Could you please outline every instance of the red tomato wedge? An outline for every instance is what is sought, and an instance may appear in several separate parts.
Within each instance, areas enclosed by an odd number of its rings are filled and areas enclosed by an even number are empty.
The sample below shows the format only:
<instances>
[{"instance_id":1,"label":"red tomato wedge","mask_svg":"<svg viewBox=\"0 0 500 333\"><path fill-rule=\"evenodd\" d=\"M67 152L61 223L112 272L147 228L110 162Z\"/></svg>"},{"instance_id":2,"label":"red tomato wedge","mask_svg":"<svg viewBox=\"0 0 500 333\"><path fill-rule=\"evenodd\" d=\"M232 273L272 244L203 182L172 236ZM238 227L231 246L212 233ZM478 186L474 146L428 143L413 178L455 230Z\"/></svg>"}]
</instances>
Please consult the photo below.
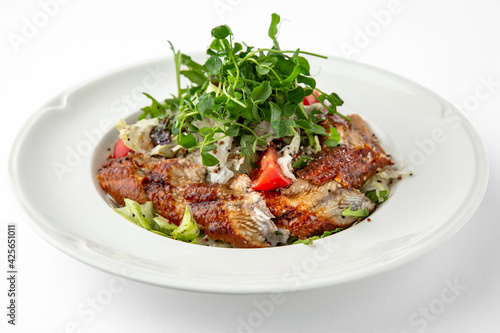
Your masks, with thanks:
<instances>
[{"instance_id":1,"label":"red tomato wedge","mask_svg":"<svg viewBox=\"0 0 500 333\"><path fill-rule=\"evenodd\" d=\"M132 150L126 146L121 138L119 138L115 144L113 154L113 158L119 158L127 156L128 153L134 151Z\"/></svg>"},{"instance_id":2,"label":"red tomato wedge","mask_svg":"<svg viewBox=\"0 0 500 333\"><path fill-rule=\"evenodd\" d=\"M310 105L315 103L319 103L319 102L316 97L319 96L319 93L316 89L315 91L314 89L313 94L310 95L305 97L303 101L303 105Z\"/></svg>"},{"instance_id":3,"label":"red tomato wedge","mask_svg":"<svg viewBox=\"0 0 500 333\"><path fill-rule=\"evenodd\" d=\"M251 186L254 190L261 191L266 191L273 190L284 187L292 183L293 180L285 176L277 162L278 158L278 155L275 149L271 146L263 153L258 162L259 168L255 170L252 174L252 182Z\"/></svg>"}]
</instances>

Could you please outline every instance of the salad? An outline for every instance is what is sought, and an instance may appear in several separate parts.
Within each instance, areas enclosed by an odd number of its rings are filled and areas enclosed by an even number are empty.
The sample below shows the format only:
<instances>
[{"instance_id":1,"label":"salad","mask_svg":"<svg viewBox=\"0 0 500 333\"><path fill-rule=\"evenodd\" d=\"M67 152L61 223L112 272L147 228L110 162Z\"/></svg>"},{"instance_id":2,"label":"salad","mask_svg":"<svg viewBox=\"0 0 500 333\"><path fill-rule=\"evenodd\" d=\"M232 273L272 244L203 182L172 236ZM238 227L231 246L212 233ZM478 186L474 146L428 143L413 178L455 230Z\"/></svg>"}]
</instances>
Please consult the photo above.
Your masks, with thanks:
<instances>
[{"instance_id":1,"label":"salad","mask_svg":"<svg viewBox=\"0 0 500 333\"><path fill-rule=\"evenodd\" d=\"M391 182L402 174L380 145L366 122L358 115L343 115L338 110L344 102L336 93L322 90L311 75L307 56L326 57L300 50L281 50L277 37L280 17L273 13L268 34L272 42L270 48L257 48L235 41L231 29L224 24L211 30L212 41L206 52L206 59L203 64L180 52L171 44L176 72L177 92L161 102L145 92L152 104L143 108L137 123L129 124L121 120L115 125L119 132L112 156L96 175L101 186L115 204L115 211L138 226L160 235L182 241L205 245L231 247L263 247L305 243L337 233L368 217L373 210L388 198ZM181 76L190 82L186 87L181 84Z\"/></svg>"}]
</instances>

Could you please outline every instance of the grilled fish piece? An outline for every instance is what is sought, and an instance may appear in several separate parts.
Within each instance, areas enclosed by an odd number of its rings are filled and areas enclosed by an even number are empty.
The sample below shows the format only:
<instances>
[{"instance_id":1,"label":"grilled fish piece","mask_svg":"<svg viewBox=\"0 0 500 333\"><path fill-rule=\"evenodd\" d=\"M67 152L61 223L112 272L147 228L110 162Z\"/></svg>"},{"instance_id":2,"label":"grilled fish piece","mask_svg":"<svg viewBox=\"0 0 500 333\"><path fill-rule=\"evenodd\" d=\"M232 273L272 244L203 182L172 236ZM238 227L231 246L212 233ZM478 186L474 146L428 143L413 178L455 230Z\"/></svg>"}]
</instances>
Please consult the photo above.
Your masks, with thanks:
<instances>
[{"instance_id":1,"label":"grilled fish piece","mask_svg":"<svg viewBox=\"0 0 500 333\"><path fill-rule=\"evenodd\" d=\"M166 218L172 223L179 225L182 220L187 202L184 199L184 194L185 186L173 186L166 181L167 176L156 173L150 173L145 176L142 185L147 197L147 201L152 201L158 214Z\"/></svg>"},{"instance_id":2,"label":"grilled fish piece","mask_svg":"<svg viewBox=\"0 0 500 333\"><path fill-rule=\"evenodd\" d=\"M330 181L318 186L301 179L297 179L290 187L275 191L264 192L266 203L271 212L275 217L274 221L278 228L284 228L290 231L291 236L297 236L302 239L317 235L321 235L324 231L330 231L340 227L346 228L352 225L357 219L354 217L346 217L342 216L342 211L351 207L351 210L362 209L368 209L371 213L374 208L374 204L358 190L353 188L347 188L334 181Z\"/></svg>"},{"instance_id":3,"label":"grilled fish piece","mask_svg":"<svg viewBox=\"0 0 500 333\"><path fill-rule=\"evenodd\" d=\"M151 158L141 154L132 154L124 158L116 159L111 160L99 170L97 178L102 189L119 205L124 205L124 198L128 198L143 204L147 201L147 196L142 187L142 182L151 165Z\"/></svg>"},{"instance_id":4,"label":"grilled fish piece","mask_svg":"<svg viewBox=\"0 0 500 333\"><path fill-rule=\"evenodd\" d=\"M203 166L180 159L160 159L145 157L140 154L134 154L125 158L112 160L99 171L98 178L102 188L119 204L123 204L123 198L129 198L142 204L148 201L152 201L158 213L178 226L181 221L187 204L191 205L194 219L205 233L214 239L226 241L237 247L266 247L265 236L277 230L271 219L273 217L259 192L252 190L250 186L252 180L246 175L238 175L226 184L212 184L204 183L205 172Z\"/></svg>"},{"instance_id":5,"label":"grilled fish piece","mask_svg":"<svg viewBox=\"0 0 500 333\"><path fill-rule=\"evenodd\" d=\"M202 165L190 162L184 159L164 159L166 160L161 160L153 165L149 172L152 174L156 174L164 176L164 181L172 186L183 186L195 184L203 182L205 178L205 170Z\"/></svg>"},{"instance_id":6,"label":"grilled fish piece","mask_svg":"<svg viewBox=\"0 0 500 333\"><path fill-rule=\"evenodd\" d=\"M151 174L153 178L161 179L163 183L173 186L186 185L203 182L205 174L204 168L200 165L189 162L185 160L175 159L160 159L141 154L132 154L126 157L112 160L100 169L97 176L101 187L118 205L124 205L124 198L128 198L143 204L148 200L148 194L144 188L144 183L146 176Z\"/></svg>"},{"instance_id":7,"label":"grilled fish piece","mask_svg":"<svg viewBox=\"0 0 500 333\"><path fill-rule=\"evenodd\" d=\"M345 142L349 134L353 135L351 139L351 147L361 147L366 144L370 146L373 150L380 153L385 156L385 152L378 142L376 137L370 130L368 126L364 120L358 114L353 114L348 116L351 120L350 124L352 127L353 131L349 132L348 127L344 127L345 129L341 129L342 133L343 131L342 137ZM355 137L360 141L354 141L353 139ZM359 139L360 136L362 140Z\"/></svg>"},{"instance_id":8,"label":"grilled fish piece","mask_svg":"<svg viewBox=\"0 0 500 333\"><path fill-rule=\"evenodd\" d=\"M185 187L184 199L191 204L194 219L205 233L212 238L226 241L237 247L263 247L268 246L265 237L278 229L271 219L273 217L260 193L251 189L251 180L246 174L235 175L226 185L216 184L198 184Z\"/></svg>"},{"instance_id":9,"label":"grilled fish piece","mask_svg":"<svg viewBox=\"0 0 500 333\"><path fill-rule=\"evenodd\" d=\"M375 151L385 155L385 152L379 144L376 137L370 130L367 124L359 115L355 114L349 115L350 122L336 114L334 115L330 114L326 116L325 120L319 123L329 133L331 127L335 127L339 133L340 139L340 143L351 148L362 148L366 145Z\"/></svg>"},{"instance_id":10,"label":"grilled fish piece","mask_svg":"<svg viewBox=\"0 0 500 333\"><path fill-rule=\"evenodd\" d=\"M313 184L320 185L332 180L336 181L346 187L360 188L366 180L381 168L392 163L391 159L387 157L375 138L362 118L357 115L350 115L351 123L336 115L327 115L325 120L320 123L329 133L331 126L336 128L340 137L340 144L335 147L328 147L323 145L322 150L317 153L308 165L297 173L302 179L311 181Z\"/></svg>"},{"instance_id":11,"label":"grilled fish piece","mask_svg":"<svg viewBox=\"0 0 500 333\"><path fill-rule=\"evenodd\" d=\"M313 184L320 185L332 180L336 181L346 187L360 188L367 179L375 173L380 168L390 163L391 161L367 146L357 149L353 149L344 145L334 147L325 147L315 155L307 167L296 172L302 179L311 181Z\"/></svg>"},{"instance_id":12,"label":"grilled fish piece","mask_svg":"<svg viewBox=\"0 0 500 333\"><path fill-rule=\"evenodd\" d=\"M184 199L184 191L187 186L204 182L205 170L201 165L190 162L184 159L166 159L156 163L150 167L141 184L148 200L153 202L158 213L178 226L181 222L187 202Z\"/></svg>"}]
</instances>

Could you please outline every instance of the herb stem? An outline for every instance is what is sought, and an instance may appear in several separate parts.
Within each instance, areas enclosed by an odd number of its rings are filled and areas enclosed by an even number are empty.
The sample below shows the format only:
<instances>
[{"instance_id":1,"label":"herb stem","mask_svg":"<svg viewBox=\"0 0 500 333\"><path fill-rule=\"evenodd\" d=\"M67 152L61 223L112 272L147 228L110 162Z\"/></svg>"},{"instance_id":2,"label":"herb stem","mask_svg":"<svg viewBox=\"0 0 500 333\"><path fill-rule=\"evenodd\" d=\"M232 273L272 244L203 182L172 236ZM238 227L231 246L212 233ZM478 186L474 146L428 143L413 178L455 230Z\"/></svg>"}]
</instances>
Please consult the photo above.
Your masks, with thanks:
<instances>
[{"instance_id":1,"label":"herb stem","mask_svg":"<svg viewBox=\"0 0 500 333\"><path fill-rule=\"evenodd\" d=\"M308 116L302 103L299 103L298 106L299 109L305 118L306 119L308 119Z\"/></svg>"},{"instance_id":2,"label":"herb stem","mask_svg":"<svg viewBox=\"0 0 500 333\"><path fill-rule=\"evenodd\" d=\"M344 119L350 122L351 120L351 119L335 110L336 115L337 114ZM316 88L316 89L319 93L324 94L326 95L323 91L318 88ZM318 100L322 105L324 107L327 109L328 107L323 102Z\"/></svg>"},{"instance_id":3,"label":"herb stem","mask_svg":"<svg viewBox=\"0 0 500 333\"><path fill-rule=\"evenodd\" d=\"M223 90L224 96L225 94L228 98L228 100L231 100L243 107L245 108L248 106L235 98L229 95L225 88L225 86L223 83Z\"/></svg>"},{"instance_id":4,"label":"herb stem","mask_svg":"<svg viewBox=\"0 0 500 333\"><path fill-rule=\"evenodd\" d=\"M274 70L274 69L268 66L264 65L261 64L254 59L253 58L249 58L248 60L253 62L259 66L267 69L273 73L281 84L282 80L281 79L279 76ZM257 84L260 84L260 82L257 82Z\"/></svg>"},{"instance_id":5,"label":"herb stem","mask_svg":"<svg viewBox=\"0 0 500 333\"><path fill-rule=\"evenodd\" d=\"M295 50L279 50L266 48L262 48L253 51L249 53L238 62L238 64L240 64L257 53L266 51L270 53L284 54L287 53L294 53L297 51ZM317 57L324 59L327 59L328 57L314 53L309 52L305 51L299 51L300 54L305 54Z\"/></svg>"}]
</instances>

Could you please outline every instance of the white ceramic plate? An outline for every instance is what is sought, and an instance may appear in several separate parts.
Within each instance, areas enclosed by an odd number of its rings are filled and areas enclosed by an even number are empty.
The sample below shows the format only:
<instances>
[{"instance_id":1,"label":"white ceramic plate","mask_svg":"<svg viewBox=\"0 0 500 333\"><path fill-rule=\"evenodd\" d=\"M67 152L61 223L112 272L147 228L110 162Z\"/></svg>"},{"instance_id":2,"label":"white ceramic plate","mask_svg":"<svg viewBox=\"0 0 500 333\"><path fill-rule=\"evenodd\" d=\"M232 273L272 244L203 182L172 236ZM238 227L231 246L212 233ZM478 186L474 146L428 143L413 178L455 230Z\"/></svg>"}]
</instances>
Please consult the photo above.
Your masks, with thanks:
<instances>
[{"instance_id":1,"label":"white ceramic plate","mask_svg":"<svg viewBox=\"0 0 500 333\"><path fill-rule=\"evenodd\" d=\"M161 100L176 91L172 59L153 60L121 69L91 80L58 95L37 111L18 136L10 157L10 169L13 187L30 224L47 241L73 257L97 268L129 278L161 286L199 291L230 293L258 293L302 290L346 282L389 270L420 256L445 241L466 223L480 203L487 183L488 171L485 151L477 135L466 119L450 104L426 89L395 75L364 65L337 59L325 60L311 59L312 72L317 74L318 86L327 91L336 91L345 101L344 113L356 112L371 120L390 138L392 153L398 159L406 157L415 175L396 184L389 200L371 216L371 222L363 222L334 236L316 241L311 246L301 245L262 249L227 249L203 247L164 238L133 225L111 210L95 180L97 170L102 164L117 135L112 125L120 118L135 113L148 102L140 92L146 91Z\"/></svg>"}]
</instances>

